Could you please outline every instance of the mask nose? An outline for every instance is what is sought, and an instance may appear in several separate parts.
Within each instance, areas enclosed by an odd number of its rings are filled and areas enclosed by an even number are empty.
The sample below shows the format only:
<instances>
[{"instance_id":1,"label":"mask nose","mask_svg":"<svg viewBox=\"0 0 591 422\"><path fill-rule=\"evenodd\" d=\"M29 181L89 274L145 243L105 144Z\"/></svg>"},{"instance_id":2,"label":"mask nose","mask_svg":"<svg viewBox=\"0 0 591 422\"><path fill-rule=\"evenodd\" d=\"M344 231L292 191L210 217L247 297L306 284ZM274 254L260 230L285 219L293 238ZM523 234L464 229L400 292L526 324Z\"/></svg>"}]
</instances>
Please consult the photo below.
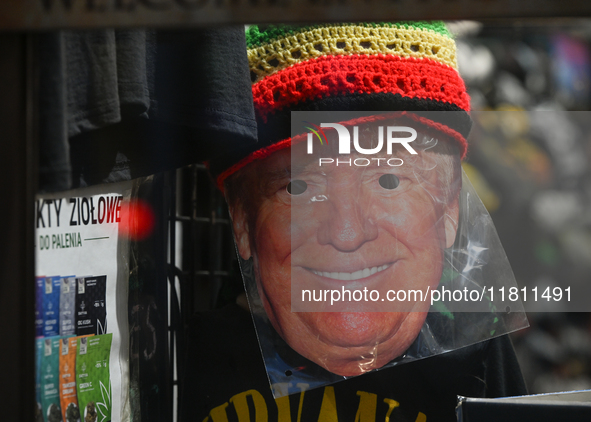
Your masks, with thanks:
<instances>
[{"instance_id":1,"label":"mask nose","mask_svg":"<svg viewBox=\"0 0 591 422\"><path fill-rule=\"evenodd\" d=\"M370 201L363 197L357 189L354 193L351 189L331 189L329 196L329 200L323 216L322 222L318 231L318 240L321 245L329 244L341 252L352 252L358 249L366 242L371 241L376 239L378 235L378 230L376 225L370 215Z\"/></svg>"}]
</instances>

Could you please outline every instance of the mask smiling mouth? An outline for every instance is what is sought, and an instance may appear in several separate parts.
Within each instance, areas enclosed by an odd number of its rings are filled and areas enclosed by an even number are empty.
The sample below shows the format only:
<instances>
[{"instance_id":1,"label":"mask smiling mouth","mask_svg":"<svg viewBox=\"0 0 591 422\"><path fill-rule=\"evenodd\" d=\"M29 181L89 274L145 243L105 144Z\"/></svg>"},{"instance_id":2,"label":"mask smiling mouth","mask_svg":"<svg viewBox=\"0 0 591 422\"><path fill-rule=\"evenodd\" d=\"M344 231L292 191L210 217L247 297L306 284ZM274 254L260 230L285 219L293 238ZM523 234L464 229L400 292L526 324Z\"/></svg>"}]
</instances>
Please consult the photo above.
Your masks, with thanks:
<instances>
[{"instance_id":1,"label":"mask smiling mouth","mask_svg":"<svg viewBox=\"0 0 591 422\"><path fill-rule=\"evenodd\" d=\"M342 281L352 281L362 279L378 273L383 271L390 267L393 263L389 263L381 266L373 267L368 267L351 273L347 272L330 272L318 271L313 269L307 268L305 269L316 275L327 278Z\"/></svg>"}]
</instances>

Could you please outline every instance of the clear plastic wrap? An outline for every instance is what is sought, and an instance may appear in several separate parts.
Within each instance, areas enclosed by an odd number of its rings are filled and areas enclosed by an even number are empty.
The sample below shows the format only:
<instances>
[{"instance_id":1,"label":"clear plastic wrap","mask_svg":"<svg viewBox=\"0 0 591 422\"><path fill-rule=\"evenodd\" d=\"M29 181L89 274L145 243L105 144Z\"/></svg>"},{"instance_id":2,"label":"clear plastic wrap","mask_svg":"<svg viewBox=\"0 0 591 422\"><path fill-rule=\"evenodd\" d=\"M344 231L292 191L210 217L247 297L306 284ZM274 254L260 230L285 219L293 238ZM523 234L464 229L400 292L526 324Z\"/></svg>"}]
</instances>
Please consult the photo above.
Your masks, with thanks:
<instances>
[{"instance_id":1,"label":"clear plastic wrap","mask_svg":"<svg viewBox=\"0 0 591 422\"><path fill-rule=\"evenodd\" d=\"M242 169L226 187L246 291L270 382L275 398L299 391L298 382L314 388L387 367L443 353L525 327L528 323L519 298L509 301L507 295L517 285L491 219L460 167L465 145L453 125L464 117L453 112L421 113L364 113L292 112L292 135L285 148L278 148Z\"/></svg>"}]
</instances>

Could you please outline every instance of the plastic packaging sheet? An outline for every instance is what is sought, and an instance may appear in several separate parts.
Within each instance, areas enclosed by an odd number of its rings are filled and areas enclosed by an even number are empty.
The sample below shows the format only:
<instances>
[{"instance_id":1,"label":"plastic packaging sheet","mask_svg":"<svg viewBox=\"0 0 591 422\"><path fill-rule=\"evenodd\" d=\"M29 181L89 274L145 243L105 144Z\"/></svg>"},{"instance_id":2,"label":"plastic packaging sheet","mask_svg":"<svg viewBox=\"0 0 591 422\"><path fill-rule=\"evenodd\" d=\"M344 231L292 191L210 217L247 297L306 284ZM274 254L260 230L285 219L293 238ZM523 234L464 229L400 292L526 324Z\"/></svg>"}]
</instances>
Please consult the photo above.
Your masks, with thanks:
<instances>
[{"instance_id":1,"label":"plastic packaging sheet","mask_svg":"<svg viewBox=\"0 0 591 422\"><path fill-rule=\"evenodd\" d=\"M510 295L518 286L488 213L461 169L461 158L466 144L459 132L466 125L465 114L443 113L351 113L293 112L292 117L292 136L288 146L241 170L241 194L229 200L246 291L270 382L275 398L299 391L298 382L315 388L372 371L454 350L528 326L519 295Z\"/></svg>"}]
</instances>

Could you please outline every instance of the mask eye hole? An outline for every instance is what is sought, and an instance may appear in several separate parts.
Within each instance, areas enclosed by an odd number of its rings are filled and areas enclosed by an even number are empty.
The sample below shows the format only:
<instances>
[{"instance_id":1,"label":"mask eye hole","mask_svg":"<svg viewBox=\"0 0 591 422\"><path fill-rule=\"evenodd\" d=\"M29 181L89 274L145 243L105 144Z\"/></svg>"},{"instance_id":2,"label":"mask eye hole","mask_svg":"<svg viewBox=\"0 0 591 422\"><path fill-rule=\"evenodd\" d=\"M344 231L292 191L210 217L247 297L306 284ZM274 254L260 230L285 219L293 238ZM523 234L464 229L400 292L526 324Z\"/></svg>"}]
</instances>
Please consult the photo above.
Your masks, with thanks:
<instances>
[{"instance_id":1,"label":"mask eye hole","mask_svg":"<svg viewBox=\"0 0 591 422\"><path fill-rule=\"evenodd\" d=\"M307 183L305 181L301 180L292 180L287 186L287 192L291 195L297 196L302 194L306 191L307 187Z\"/></svg>"},{"instance_id":2,"label":"mask eye hole","mask_svg":"<svg viewBox=\"0 0 591 422\"><path fill-rule=\"evenodd\" d=\"M392 190L398 187L400 182L398 178L398 177L393 174L383 174L379 179L379 183L381 187L385 189Z\"/></svg>"}]
</instances>

